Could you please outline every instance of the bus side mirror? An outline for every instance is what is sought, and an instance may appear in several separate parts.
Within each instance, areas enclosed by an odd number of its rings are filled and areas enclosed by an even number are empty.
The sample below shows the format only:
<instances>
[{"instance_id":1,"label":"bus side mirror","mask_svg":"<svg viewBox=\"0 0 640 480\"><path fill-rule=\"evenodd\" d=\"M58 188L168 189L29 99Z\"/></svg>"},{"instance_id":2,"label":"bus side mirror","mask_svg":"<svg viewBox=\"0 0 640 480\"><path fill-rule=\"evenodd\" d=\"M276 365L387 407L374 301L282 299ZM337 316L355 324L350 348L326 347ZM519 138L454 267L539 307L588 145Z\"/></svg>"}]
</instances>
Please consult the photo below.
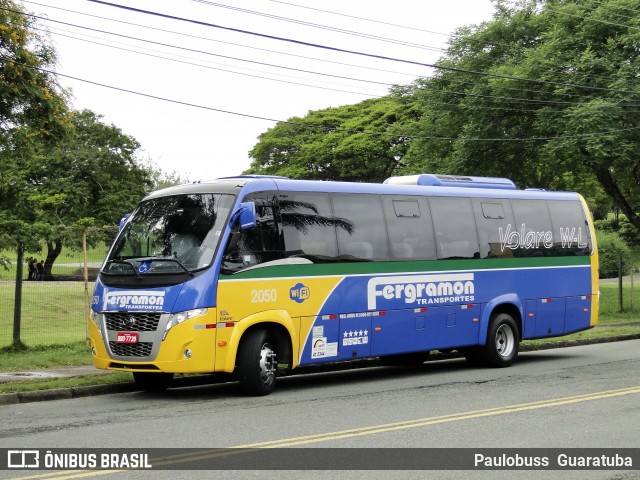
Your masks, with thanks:
<instances>
[{"instance_id":1,"label":"bus side mirror","mask_svg":"<svg viewBox=\"0 0 640 480\"><path fill-rule=\"evenodd\" d=\"M121 231L124 227L128 219L130 218L131 214L132 213L127 213L120 219L119 226L119 231Z\"/></svg>"},{"instance_id":2,"label":"bus side mirror","mask_svg":"<svg viewBox=\"0 0 640 480\"><path fill-rule=\"evenodd\" d=\"M239 229L244 230L256 227L256 208L254 202L242 202L239 209L235 213L232 218L232 224L238 219Z\"/></svg>"}]
</instances>

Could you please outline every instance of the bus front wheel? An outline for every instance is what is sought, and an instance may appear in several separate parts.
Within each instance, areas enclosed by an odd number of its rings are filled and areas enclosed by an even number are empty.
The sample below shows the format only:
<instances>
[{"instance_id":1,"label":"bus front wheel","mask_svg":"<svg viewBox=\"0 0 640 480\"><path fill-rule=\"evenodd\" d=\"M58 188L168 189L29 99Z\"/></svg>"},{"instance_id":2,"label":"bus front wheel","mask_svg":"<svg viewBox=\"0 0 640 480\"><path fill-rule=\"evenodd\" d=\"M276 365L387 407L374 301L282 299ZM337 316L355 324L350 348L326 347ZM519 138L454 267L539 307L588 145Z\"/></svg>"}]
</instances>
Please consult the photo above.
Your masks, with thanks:
<instances>
[{"instance_id":1,"label":"bus front wheel","mask_svg":"<svg viewBox=\"0 0 640 480\"><path fill-rule=\"evenodd\" d=\"M238 373L240 385L245 392L252 395L266 395L272 392L275 386L277 374L277 362L275 346L273 339L267 330L261 329L249 332L243 342L238 355Z\"/></svg>"}]
</instances>

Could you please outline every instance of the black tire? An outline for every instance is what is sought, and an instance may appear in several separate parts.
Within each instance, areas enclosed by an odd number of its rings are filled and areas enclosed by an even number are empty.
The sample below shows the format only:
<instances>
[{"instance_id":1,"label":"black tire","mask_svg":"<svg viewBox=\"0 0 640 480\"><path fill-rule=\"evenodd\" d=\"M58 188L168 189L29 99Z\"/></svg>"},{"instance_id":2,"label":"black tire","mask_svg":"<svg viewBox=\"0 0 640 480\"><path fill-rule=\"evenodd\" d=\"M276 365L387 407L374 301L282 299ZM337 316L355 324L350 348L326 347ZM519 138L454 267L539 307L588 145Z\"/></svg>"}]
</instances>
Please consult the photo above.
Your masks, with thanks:
<instances>
[{"instance_id":1,"label":"black tire","mask_svg":"<svg viewBox=\"0 0 640 480\"><path fill-rule=\"evenodd\" d=\"M147 392L161 392L167 389L171 385L174 375L173 373L160 373L138 372L133 372L134 381L138 387Z\"/></svg>"},{"instance_id":2,"label":"black tire","mask_svg":"<svg viewBox=\"0 0 640 480\"><path fill-rule=\"evenodd\" d=\"M416 352L405 354L399 354L380 357L381 364L385 366L406 367L419 367L427 361L430 353L428 350L423 352Z\"/></svg>"},{"instance_id":3,"label":"black tire","mask_svg":"<svg viewBox=\"0 0 640 480\"><path fill-rule=\"evenodd\" d=\"M519 349L519 330L516 322L508 313L499 313L492 318L489 328L486 345L482 349L482 356L484 361L487 366L502 368L507 367L513 364L517 357Z\"/></svg>"},{"instance_id":4,"label":"black tire","mask_svg":"<svg viewBox=\"0 0 640 480\"><path fill-rule=\"evenodd\" d=\"M267 330L261 329L249 332L242 342L238 357L237 368L238 366L238 376L241 388L248 394L259 396L267 395L272 392L275 387L277 376L277 358L276 354L275 343Z\"/></svg>"}]
</instances>

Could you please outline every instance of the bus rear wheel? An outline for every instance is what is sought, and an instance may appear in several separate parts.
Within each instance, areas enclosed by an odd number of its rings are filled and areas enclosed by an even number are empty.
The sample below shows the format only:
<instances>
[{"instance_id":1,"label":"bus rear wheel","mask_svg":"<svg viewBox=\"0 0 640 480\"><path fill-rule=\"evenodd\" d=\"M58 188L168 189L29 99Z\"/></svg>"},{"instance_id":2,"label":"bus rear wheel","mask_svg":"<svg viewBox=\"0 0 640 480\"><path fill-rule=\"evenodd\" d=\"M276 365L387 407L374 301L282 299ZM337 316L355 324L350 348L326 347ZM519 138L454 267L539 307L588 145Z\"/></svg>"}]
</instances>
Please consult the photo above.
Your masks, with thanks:
<instances>
[{"instance_id":1,"label":"bus rear wheel","mask_svg":"<svg viewBox=\"0 0 640 480\"><path fill-rule=\"evenodd\" d=\"M513 318L507 313L500 313L493 318L490 325L487 338L487 342L483 350L483 354L486 364L493 367L507 367L514 363L518 354L519 346L519 337L517 324Z\"/></svg>"},{"instance_id":2,"label":"bus rear wheel","mask_svg":"<svg viewBox=\"0 0 640 480\"><path fill-rule=\"evenodd\" d=\"M504 313L499 313L492 318L487 336L487 341L485 345L481 347L472 347L462 350L468 363L474 366L483 366L503 368L512 365L515 361L517 357L519 349L519 331L516 322L511 315Z\"/></svg>"},{"instance_id":3,"label":"bus rear wheel","mask_svg":"<svg viewBox=\"0 0 640 480\"><path fill-rule=\"evenodd\" d=\"M161 392L167 389L171 385L174 375L171 373L159 373L137 372L133 372L134 381L138 387L147 392Z\"/></svg>"},{"instance_id":4,"label":"bus rear wheel","mask_svg":"<svg viewBox=\"0 0 640 480\"><path fill-rule=\"evenodd\" d=\"M243 342L238 355L238 373L240 385L246 393L257 396L266 395L272 392L276 384L277 372L277 358L275 346L273 339L267 330L261 329L249 332Z\"/></svg>"}]
</instances>

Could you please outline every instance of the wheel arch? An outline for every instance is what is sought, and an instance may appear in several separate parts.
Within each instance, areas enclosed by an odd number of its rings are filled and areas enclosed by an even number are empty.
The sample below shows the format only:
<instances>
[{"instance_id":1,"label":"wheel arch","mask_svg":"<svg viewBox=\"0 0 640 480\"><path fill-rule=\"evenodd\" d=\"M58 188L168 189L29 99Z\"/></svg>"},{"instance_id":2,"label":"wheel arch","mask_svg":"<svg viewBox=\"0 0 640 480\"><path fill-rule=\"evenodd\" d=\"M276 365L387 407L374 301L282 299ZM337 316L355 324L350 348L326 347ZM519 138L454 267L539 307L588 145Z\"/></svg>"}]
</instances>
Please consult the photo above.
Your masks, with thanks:
<instances>
[{"instance_id":1,"label":"wheel arch","mask_svg":"<svg viewBox=\"0 0 640 480\"><path fill-rule=\"evenodd\" d=\"M269 312L262 312L245 318L235 324L233 333L228 343L227 348L224 371L233 372L236 366L238 354L243 342L247 337L247 333L260 329L266 329L274 339L278 356L277 360L279 365L287 364L289 369L297 367L297 358L299 347L296 337L293 321L286 311L271 311Z\"/></svg>"},{"instance_id":2,"label":"wheel arch","mask_svg":"<svg viewBox=\"0 0 640 480\"><path fill-rule=\"evenodd\" d=\"M514 320L518 328L518 341L522 341L524 312L522 302L518 295L514 294L507 294L496 298L486 304L481 317L479 340L479 345L484 346L487 340L487 336L491 321L494 316L503 313L509 314Z\"/></svg>"}]
</instances>

